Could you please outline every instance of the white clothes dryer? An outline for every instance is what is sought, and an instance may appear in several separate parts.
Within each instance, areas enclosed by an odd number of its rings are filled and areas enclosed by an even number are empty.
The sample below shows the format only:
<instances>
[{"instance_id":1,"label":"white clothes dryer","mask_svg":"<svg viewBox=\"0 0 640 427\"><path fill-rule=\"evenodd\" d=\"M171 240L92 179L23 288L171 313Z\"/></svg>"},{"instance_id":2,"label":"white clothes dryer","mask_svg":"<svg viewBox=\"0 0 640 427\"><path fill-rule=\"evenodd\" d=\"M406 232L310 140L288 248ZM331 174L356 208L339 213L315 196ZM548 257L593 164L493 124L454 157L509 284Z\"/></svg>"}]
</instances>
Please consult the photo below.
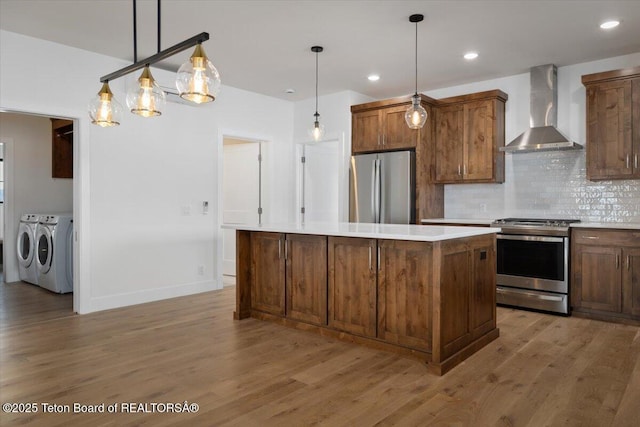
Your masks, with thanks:
<instances>
[{"instance_id":1,"label":"white clothes dryer","mask_svg":"<svg viewBox=\"0 0 640 427\"><path fill-rule=\"evenodd\" d=\"M17 249L16 251L18 259L19 279L25 282L38 285L38 274L36 256L36 238L37 230L40 219L40 214L22 214L19 225L17 239Z\"/></svg>"},{"instance_id":2,"label":"white clothes dryer","mask_svg":"<svg viewBox=\"0 0 640 427\"><path fill-rule=\"evenodd\" d=\"M71 215L47 215L41 217L36 236L37 248L37 255L36 259L39 276L38 275L38 285L55 293L68 293L73 292L73 220Z\"/></svg>"}]
</instances>

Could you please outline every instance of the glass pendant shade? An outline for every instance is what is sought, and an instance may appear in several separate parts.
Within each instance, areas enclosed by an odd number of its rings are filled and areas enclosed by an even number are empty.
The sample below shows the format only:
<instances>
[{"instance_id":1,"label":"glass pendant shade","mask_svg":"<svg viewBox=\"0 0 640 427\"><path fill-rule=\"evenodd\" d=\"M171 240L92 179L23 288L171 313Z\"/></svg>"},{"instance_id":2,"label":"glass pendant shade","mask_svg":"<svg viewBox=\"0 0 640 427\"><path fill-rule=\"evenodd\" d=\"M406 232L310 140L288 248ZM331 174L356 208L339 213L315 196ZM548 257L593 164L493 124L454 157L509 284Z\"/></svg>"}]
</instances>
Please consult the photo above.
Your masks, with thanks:
<instances>
[{"instance_id":1,"label":"glass pendant shade","mask_svg":"<svg viewBox=\"0 0 640 427\"><path fill-rule=\"evenodd\" d=\"M126 101L127 105L131 112L143 117L152 117L161 115L166 102L166 94L160 88L151 74L149 67L146 66L138 80L139 84L128 91Z\"/></svg>"},{"instance_id":2,"label":"glass pendant shade","mask_svg":"<svg viewBox=\"0 0 640 427\"><path fill-rule=\"evenodd\" d=\"M313 128L309 129L309 136L315 141L319 141L323 139L325 129L323 125L319 122L319 114L316 114L316 121L315 119Z\"/></svg>"},{"instance_id":3,"label":"glass pendant shade","mask_svg":"<svg viewBox=\"0 0 640 427\"><path fill-rule=\"evenodd\" d=\"M412 105L407 110L405 114L405 119L408 126L412 129L419 129L423 127L426 122L427 117L427 113L425 109L421 106L420 101L420 96L416 93L412 98Z\"/></svg>"},{"instance_id":4,"label":"glass pendant shade","mask_svg":"<svg viewBox=\"0 0 640 427\"><path fill-rule=\"evenodd\" d=\"M179 69L176 78L176 86L180 97L198 104L210 102L214 101L220 89L221 83L220 75L217 70L206 55L202 46L198 43L189 61L184 63Z\"/></svg>"},{"instance_id":5,"label":"glass pendant shade","mask_svg":"<svg viewBox=\"0 0 640 427\"><path fill-rule=\"evenodd\" d=\"M91 123L103 127L108 127L120 125L123 107L114 97L109 87L108 82L105 82L95 98L91 100L89 104L89 115L91 119Z\"/></svg>"}]
</instances>

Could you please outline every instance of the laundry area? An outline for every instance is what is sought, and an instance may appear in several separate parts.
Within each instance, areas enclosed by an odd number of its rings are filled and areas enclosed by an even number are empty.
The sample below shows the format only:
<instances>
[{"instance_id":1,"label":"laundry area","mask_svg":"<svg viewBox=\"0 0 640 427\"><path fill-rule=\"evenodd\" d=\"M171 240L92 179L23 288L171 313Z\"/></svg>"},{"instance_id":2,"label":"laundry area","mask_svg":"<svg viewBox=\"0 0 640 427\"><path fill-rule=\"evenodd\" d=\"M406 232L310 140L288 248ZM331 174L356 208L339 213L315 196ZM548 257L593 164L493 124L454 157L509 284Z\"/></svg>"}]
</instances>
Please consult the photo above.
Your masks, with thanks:
<instances>
[{"instance_id":1,"label":"laundry area","mask_svg":"<svg viewBox=\"0 0 640 427\"><path fill-rule=\"evenodd\" d=\"M0 231L2 239L2 286L37 286L48 294L67 294L73 292L73 144L74 120L26 114L2 112L0 116L0 140L2 156L0 163Z\"/></svg>"}]
</instances>

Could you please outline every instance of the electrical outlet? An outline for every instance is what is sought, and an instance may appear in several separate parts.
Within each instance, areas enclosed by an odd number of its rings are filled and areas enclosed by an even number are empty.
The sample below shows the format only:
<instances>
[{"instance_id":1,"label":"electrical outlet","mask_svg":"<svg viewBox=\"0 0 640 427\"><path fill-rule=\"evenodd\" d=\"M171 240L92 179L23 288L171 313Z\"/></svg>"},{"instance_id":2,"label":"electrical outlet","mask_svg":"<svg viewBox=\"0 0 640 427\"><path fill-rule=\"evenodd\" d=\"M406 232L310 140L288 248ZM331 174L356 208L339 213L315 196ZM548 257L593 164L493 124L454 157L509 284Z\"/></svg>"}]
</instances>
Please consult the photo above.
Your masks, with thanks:
<instances>
[{"instance_id":1,"label":"electrical outlet","mask_svg":"<svg viewBox=\"0 0 640 427\"><path fill-rule=\"evenodd\" d=\"M191 215L191 206L189 205L184 205L181 207L181 211L183 216L187 216Z\"/></svg>"},{"instance_id":2,"label":"electrical outlet","mask_svg":"<svg viewBox=\"0 0 640 427\"><path fill-rule=\"evenodd\" d=\"M209 202L207 201L203 201L202 204L202 213L203 215L207 215L209 211Z\"/></svg>"},{"instance_id":3,"label":"electrical outlet","mask_svg":"<svg viewBox=\"0 0 640 427\"><path fill-rule=\"evenodd\" d=\"M480 203L479 206L480 211L483 212L487 212L487 207L486 203Z\"/></svg>"},{"instance_id":4,"label":"electrical outlet","mask_svg":"<svg viewBox=\"0 0 640 427\"><path fill-rule=\"evenodd\" d=\"M204 275L204 271L205 269L204 265L198 265L198 275L202 276Z\"/></svg>"}]
</instances>

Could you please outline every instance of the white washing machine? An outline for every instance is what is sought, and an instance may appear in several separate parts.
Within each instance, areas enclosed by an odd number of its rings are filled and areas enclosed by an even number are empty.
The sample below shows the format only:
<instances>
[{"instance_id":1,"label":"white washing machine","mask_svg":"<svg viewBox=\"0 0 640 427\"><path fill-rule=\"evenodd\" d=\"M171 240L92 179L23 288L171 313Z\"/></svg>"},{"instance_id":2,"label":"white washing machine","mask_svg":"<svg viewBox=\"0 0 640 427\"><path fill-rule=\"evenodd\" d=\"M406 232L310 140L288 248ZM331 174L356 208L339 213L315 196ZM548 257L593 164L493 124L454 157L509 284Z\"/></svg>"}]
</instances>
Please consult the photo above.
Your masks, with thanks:
<instances>
[{"instance_id":1,"label":"white washing machine","mask_svg":"<svg viewBox=\"0 0 640 427\"><path fill-rule=\"evenodd\" d=\"M38 285L55 293L68 293L73 292L73 220L72 215L46 215L41 217L36 235L37 251Z\"/></svg>"},{"instance_id":2,"label":"white washing machine","mask_svg":"<svg viewBox=\"0 0 640 427\"><path fill-rule=\"evenodd\" d=\"M16 252L18 257L19 279L25 282L38 285L38 274L36 256L36 238L37 230L40 219L40 214L22 214L19 225L17 239L17 248Z\"/></svg>"}]
</instances>

